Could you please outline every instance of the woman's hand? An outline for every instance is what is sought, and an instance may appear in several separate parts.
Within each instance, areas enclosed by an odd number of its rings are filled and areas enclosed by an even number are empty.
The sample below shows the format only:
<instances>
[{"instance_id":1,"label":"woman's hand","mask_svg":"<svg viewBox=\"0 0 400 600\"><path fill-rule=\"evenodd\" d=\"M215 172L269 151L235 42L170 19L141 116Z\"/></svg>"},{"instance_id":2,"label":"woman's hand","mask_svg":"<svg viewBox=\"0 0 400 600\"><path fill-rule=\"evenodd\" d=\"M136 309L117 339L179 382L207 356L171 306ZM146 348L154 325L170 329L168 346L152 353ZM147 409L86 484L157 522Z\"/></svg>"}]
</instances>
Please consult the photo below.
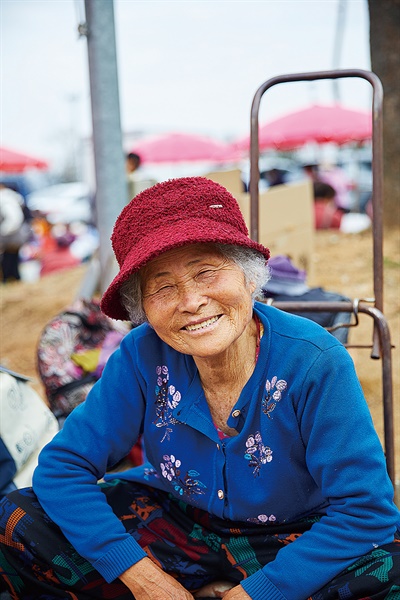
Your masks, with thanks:
<instances>
[{"instance_id":1,"label":"woman's hand","mask_svg":"<svg viewBox=\"0 0 400 600\"><path fill-rule=\"evenodd\" d=\"M192 595L179 583L172 577L164 572L148 558L143 558L123 573L119 577L132 593L136 600L194 600Z\"/></svg>"},{"instance_id":2,"label":"woman's hand","mask_svg":"<svg viewBox=\"0 0 400 600\"><path fill-rule=\"evenodd\" d=\"M214 581L213 583L207 584L193 594L195 599L208 598L223 598L227 591L232 589L236 585L230 582L222 581Z\"/></svg>"},{"instance_id":3,"label":"woman's hand","mask_svg":"<svg viewBox=\"0 0 400 600\"><path fill-rule=\"evenodd\" d=\"M233 588L227 592L223 594L222 598L225 600L251 600L251 598L245 591L241 585L238 585Z\"/></svg>"},{"instance_id":4,"label":"woman's hand","mask_svg":"<svg viewBox=\"0 0 400 600\"><path fill-rule=\"evenodd\" d=\"M226 600L251 600L250 596L248 595L240 585L235 585L231 583L222 581L218 581L208 584L196 592L194 594L194 598L201 600L201 598L222 598Z\"/></svg>"}]
</instances>

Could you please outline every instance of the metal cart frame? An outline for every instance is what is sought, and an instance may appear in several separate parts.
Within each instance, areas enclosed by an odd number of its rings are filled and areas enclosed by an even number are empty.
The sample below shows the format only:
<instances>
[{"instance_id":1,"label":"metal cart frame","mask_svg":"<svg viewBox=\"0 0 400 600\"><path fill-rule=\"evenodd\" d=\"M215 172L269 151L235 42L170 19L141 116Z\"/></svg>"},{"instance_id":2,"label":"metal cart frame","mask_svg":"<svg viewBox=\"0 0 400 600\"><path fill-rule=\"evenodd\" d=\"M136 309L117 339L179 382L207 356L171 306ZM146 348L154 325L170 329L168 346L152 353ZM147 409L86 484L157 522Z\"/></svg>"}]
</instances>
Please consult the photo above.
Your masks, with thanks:
<instances>
[{"instance_id":1,"label":"metal cart frame","mask_svg":"<svg viewBox=\"0 0 400 600\"><path fill-rule=\"evenodd\" d=\"M373 237L373 281L374 299L356 299L352 302L273 302L274 306L286 311L319 312L328 311L353 313L355 320L354 326L358 324L358 313L365 313L373 319L373 328L372 345L363 347L371 349L371 359L382 359L382 391L384 426L384 444L388 473L394 485L395 481L395 449L394 434L391 342L389 326L383 314L383 132L382 115L383 89L380 79L370 71L354 69L311 72L285 75L273 77L262 84L255 93L251 109L250 138L250 237L258 242L259 234L259 125L258 121L261 98L267 90L276 85L283 83L345 78L361 78L369 82L373 88L372 111L372 170L373 178L372 195L373 217L372 229Z\"/></svg>"}]
</instances>

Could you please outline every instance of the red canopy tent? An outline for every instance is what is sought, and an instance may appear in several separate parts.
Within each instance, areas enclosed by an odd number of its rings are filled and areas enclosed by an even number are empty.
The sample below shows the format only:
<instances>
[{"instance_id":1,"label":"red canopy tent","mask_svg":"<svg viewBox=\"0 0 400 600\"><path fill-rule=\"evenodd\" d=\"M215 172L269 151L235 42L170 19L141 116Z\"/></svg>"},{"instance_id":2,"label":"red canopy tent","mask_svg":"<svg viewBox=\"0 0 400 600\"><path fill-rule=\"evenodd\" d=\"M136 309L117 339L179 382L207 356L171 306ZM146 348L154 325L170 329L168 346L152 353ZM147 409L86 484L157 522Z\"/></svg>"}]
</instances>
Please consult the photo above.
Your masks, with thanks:
<instances>
[{"instance_id":1,"label":"red canopy tent","mask_svg":"<svg viewBox=\"0 0 400 600\"><path fill-rule=\"evenodd\" d=\"M45 170L49 167L46 161L30 156L0 146L0 172L11 173L21 173L28 169L36 169Z\"/></svg>"},{"instance_id":2,"label":"red canopy tent","mask_svg":"<svg viewBox=\"0 0 400 600\"><path fill-rule=\"evenodd\" d=\"M371 113L345 108L338 104L330 106L314 105L288 114L263 125L259 130L259 149L274 148L278 150L290 150L301 146L309 142L323 143L332 142L342 144L353 141L362 141L372 139L372 120ZM250 144L250 137L247 136L233 144L236 149L248 150Z\"/></svg>"},{"instance_id":3,"label":"red canopy tent","mask_svg":"<svg viewBox=\"0 0 400 600\"><path fill-rule=\"evenodd\" d=\"M136 153L140 156L143 163L170 163L192 161L203 161L222 162L232 160L238 157L238 153L229 145L211 138L199 135L186 133L168 133L160 135L148 137L137 141L131 151Z\"/></svg>"}]
</instances>

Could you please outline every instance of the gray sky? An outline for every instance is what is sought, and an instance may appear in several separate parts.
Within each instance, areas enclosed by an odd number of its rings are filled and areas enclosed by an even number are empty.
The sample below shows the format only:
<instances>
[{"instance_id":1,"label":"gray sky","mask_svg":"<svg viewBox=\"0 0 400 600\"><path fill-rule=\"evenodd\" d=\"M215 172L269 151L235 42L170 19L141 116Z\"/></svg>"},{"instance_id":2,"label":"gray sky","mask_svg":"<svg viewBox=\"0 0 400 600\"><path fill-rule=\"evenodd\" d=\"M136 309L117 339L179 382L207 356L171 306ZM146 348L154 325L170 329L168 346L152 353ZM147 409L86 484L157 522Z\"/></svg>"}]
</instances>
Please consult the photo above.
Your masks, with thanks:
<instances>
[{"instance_id":1,"label":"gray sky","mask_svg":"<svg viewBox=\"0 0 400 600\"><path fill-rule=\"evenodd\" d=\"M170 131L189 131L231 140L248 134L251 101L258 86L271 77L282 74L338 68L370 69L368 0L345 0L345 24L340 62L334 65L334 43L339 0L189 1L114 0L120 92L121 120L124 131L142 130L151 133ZM54 163L66 152L73 137L89 136L91 124L86 38L78 39L77 24L84 20L84 0L1 0L1 144L20 151L38 155ZM279 85L264 95L260 117L262 122L313 102L333 103L332 82ZM369 109L370 105L370 86L365 82L357 79L340 82L341 102L348 107Z\"/></svg>"}]
</instances>

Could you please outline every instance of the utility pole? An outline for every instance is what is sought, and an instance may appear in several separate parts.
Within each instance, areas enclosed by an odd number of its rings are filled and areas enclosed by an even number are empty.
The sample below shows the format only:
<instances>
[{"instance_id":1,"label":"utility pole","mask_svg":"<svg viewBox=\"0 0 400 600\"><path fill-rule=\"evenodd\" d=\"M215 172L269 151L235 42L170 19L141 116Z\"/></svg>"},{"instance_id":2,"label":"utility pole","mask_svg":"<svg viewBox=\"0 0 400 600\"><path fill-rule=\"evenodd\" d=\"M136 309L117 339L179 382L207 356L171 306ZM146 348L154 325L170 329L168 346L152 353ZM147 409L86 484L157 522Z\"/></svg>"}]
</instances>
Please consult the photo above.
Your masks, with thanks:
<instances>
[{"instance_id":1,"label":"utility pole","mask_svg":"<svg viewBox=\"0 0 400 600\"><path fill-rule=\"evenodd\" d=\"M100 293L104 292L117 270L111 247L110 238L115 220L127 201L127 189L120 117L119 98L113 0L85 0L86 23L79 26L79 33L87 37L91 101L96 188L95 196L96 200L97 224L100 239L99 258L99 280Z\"/></svg>"},{"instance_id":2,"label":"utility pole","mask_svg":"<svg viewBox=\"0 0 400 600\"><path fill-rule=\"evenodd\" d=\"M339 69L340 65L342 52L344 31L345 31L346 9L346 0L338 0L338 8L336 25L335 32L335 36L333 54L333 64L332 66L333 70ZM340 101L339 83L338 79L332 79L333 90L333 94L335 102L339 103Z\"/></svg>"}]
</instances>

